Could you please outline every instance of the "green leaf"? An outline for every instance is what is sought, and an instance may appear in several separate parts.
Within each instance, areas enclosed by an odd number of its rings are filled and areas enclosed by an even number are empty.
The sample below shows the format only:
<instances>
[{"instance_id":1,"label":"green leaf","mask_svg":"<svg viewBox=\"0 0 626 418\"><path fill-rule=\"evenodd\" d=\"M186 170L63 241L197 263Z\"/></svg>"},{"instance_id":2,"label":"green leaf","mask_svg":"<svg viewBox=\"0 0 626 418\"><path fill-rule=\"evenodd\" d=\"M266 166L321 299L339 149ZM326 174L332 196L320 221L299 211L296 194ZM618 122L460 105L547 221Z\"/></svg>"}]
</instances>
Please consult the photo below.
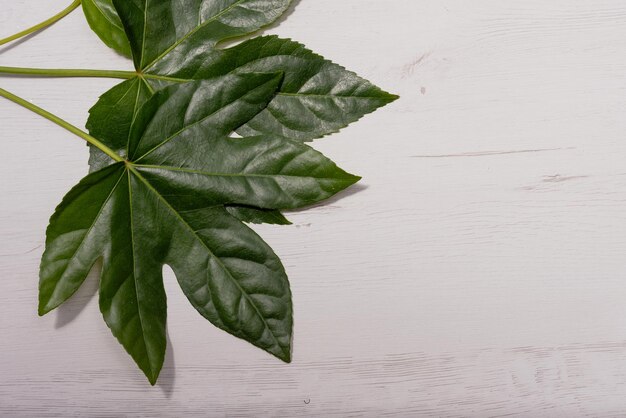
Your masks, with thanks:
<instances>
[{"instance_id":1,"label":"green leaf","mask_svg":"<svg viewBox=\"0 0 626 418\"><path fill-rule=\"evenodd\" d=\"M265 36L251 39L226 50L214 50L208 53L200 48L184 57L166 56L146 72L157 77L181 81L212 78L231 73L283 71L286 76L278 94L265 110L237 131L243 135L263 134L276 135L303 141L309 141L337 131L365 115L397 99L397 96L387 93L350 71L321 57L294 41L273 36Z\"/></svg>"},{"instance_id":2,"label":"green leaf","mask_svg":"<svg viewBox=\"0 0 626 418\"><path fill-rule=\"evenodd\" d=\"M47 233L46 249L41 264L39 314L43 315L60 305L76 291L97 259L104 258L100 290L100 306L106 322L114 334L146 375L151 383L155 383L163 362L166 344L165 331L166 306L161 274L161 266L150 261L154 243L145 232L140 230L144 215L139 212L143 208L141 199L134 198L131 203L129 176L121 163L105 168L86 177L63 199L52 218Z\"/></svg>"},{"instance_id":3,"label":"green leaf","mask_svg":"<svg viewBox=\"0 0 626 418\"><path fill-rule=\"evenodd\" d=\"M110 148L117 152L120 156L126 157L126 146L132 122L139 108L151 97L153 93L150 87L143 79L133 78L114 87L101 96L97 106L92 107L86 126L90 134L98 138ZM113 162L110 158L96 147L90 146L90 156L89 163L91 171L96 171Z\"/></svg>"},{"instance_id":4,"label":"green leaf","mask_svg":"<svg viewBox=\"0 0 626 418\"><path fill-rule=\"evenodd\" d=\"M198 312L218 327L263 349L286 362L291 361L291 345L293 322L291 295L287 278L280 261L267 245L250 229L227 213L222 206L193 210L180 210L172 206L167 214L171 214L170 225L177 229L172 235L172 249L167 259L177 277L182 290Z\"/></svg>"},{"instance_id":5,"label":"green leaf","mask_svg":"<svg viewBox=\"0 0 626 418\"><path fill-rule=\"evenodd\" d=\"M136 69L155 91L174 82L209 79L231 73L282 71L286 76L278 94L265 110L237 130L244 135L260 134L309 141L337 131L367 114L397 99L397 96L385 92L352 72L317 55L296 42L272 36L257 37L227 49L217 48L217 42L232 37L246 35L277 19L289 6L288 0L204 0L167 1L113 0L114 4L128 36ZM101 106L99 101L94 108Z\"/></svg>"},{"instance_id":6,"label":"green leaf","mask_svg":"<svg viewBox=\"0 0 626 418\"><path fill-rule=\"evenodd\" d=\"M109 165L88 175L64 198L51 219L41 266L40 314L47 313L68 299L80 285L96 260L103 257L100 291L100 308L110 329L152 383L156 382L165 355L166 299L162 279L162 265L171 266L183 291L196 310L216 326L259 347L285 361L291 360L292 306L288 280L280 260L262 240L224 207L297 208L321 201L354 184L359 178L345 172L318 152L300 142L278 137L230 137L234 130L263 110L274 97L283 77L282 73L249 73L171 86L156 93L134 114L125 140L115 139L118 148L124 150L127 160ZM131 82L125 87L136 92L140 88ZM126 101L122 94L117 100Z\"/></svg>"},{"instance_id":7,"label":"green leaf","mask_svg":"<svg viewBox=\"0 0 626 418\"><path fill-rule=\"evenodd\" d=\"M151 384L155 384L164 361L166 346L166 299L162 277L162 263L158 256L163 253L165 243L162 237L155 237L153 223L158 217L151 192L134 176L118 162L115 177L121 172L123 176L112 191L111 226L105 239L108 241L100 284L99 301L101 311L106 322L113 334L124 347L147 377Z\"/></svg>"},{"instance_id":8,"label":"green leaf","mask_svg":"<svg viewBox=\"0 0 626 418\"><path fill-rule=\"evenodd\" d=\"M82 0L82 5L85 16L91 28L100 38L105 44L124 56L131 57L131 49L123 27L119 17L113 5L112 0Z\"/></svg>"},{"instance_id":9,"label":"green leaf","mask_svg":"<svg viewBox=\"0 0 626 418\"><path fill-rule=\"evenodd\" d=\"M287 10L292 0L192 0L172 1L112 0L125 28L132 50L136 69L147 69L159 62L165 55L183 57L196 51L199 44L206 48L212 48L220 41L249 34L275 21Z\"/></svg>"},{"instance_id":10,"label":"green leaf","mask_svg":"<svg viewBox=\"0 0 626 418\"><path fill-rule=\"evenodd\" d=\"M121 180L121 175L115 176L118 171L116 167L110 167L97 172L83 180L67 194L53 215L46 233L46 250L43 255L40 273L39 314L44 315L60 305L77 291L95 262L101 255L104 249L102 237L106 236L111 228L111 219L110 219L112 191Z\"/></svg>"}]
</instances>

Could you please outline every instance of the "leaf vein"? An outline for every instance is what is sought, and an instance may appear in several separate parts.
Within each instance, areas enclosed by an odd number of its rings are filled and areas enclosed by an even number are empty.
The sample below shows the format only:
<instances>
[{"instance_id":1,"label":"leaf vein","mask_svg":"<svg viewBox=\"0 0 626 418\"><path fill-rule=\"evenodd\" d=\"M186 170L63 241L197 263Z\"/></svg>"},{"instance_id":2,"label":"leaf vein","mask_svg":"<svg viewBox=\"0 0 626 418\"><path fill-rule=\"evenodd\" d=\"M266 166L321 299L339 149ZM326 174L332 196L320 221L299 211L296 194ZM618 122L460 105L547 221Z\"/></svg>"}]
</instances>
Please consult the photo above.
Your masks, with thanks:
<instances>
[{"instance_id":1,"label":"leaf vein","mask_svg":"<svg viewBox=\"0 0 626 418\"><path fill-rule=\"evenodd\" d=\"M191 231L193 235L207 251L209 255L215 259L217 264L221 267L228 277L235 285L239 290L242 296L246 298L254 309L256 313L272 336L277 346L285 353L285 350L278 340L278 337L274 334L274 330L270 327L265 318L261 313L259 309L254 302L248 295L246 291L242 288L240 283L236 280L230 271L218 256L216 256L213 252L199 236L194 233L194 229L187 222L178 212L138 171L131 169L136 176L161 200L189 231Z\"/></svg>"},{"instance_id":2,"label":"leaf vein","mask_svg":"<svg viewBox=\"0 0 626 418\"><path fill-rule=\"evenodd\" d=\"M210 23L216 20L224 14L228 12L246 0L238 0L216 15L199 25L169 47L149 64L142 68L146 70L153 66L157 62L168 54L179 45L198 31L206 26Z\"/></svg>"}]
</instances>

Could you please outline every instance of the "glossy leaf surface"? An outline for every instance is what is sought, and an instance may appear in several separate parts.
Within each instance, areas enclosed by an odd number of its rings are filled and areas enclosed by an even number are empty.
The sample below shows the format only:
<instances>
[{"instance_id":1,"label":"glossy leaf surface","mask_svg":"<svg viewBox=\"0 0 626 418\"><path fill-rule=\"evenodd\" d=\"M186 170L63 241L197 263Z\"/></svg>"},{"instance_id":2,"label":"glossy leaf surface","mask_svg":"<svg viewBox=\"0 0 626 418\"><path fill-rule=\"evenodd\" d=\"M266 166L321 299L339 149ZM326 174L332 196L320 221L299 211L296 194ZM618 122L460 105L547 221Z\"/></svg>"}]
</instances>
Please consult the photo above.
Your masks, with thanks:
<instances>
[{"instance_id":1,"label":"glossy leaf surface","mask_svg":"<svg viewBox=\"0 0 626 418\"><path fill-rule=\"evenodd\" d=\"M278 137L230 137L234 130L263 110L274 97L283 77L282 73L249 73L171 86L159 91L134 113L125 140L109 137L128 161L108 165L88 175L64 198L51 219L41 266L39 313L43 315L60 305L76 291L97 259L103 259L100 293L100 307L107 325L153 384L156 380L165 356L166 299L162 281L162 267L166 264L172 268L184 293L198 312L218 327L259 347L285 361L291 360L292 306L288 280L279 259L259 237L226 209L224 204L240 208L255 207L270 210L278 208L298 208L321 201L354 184L359 178L345 172L318 152L300 142ZM138 96L141 86L134 85Z\"/></svg>"},{"instance_id":2,"label":"glossy leaf surface","mask_svg":"<svg viewBox=\"0 0 626 418\"><path fill-rule=\"evenodd\" d=\"M275 21L288 9L291 0L156 0L151 1L141 0L112 0L125 28L132 50L136 69L143 70L151 68L166 56L173 57L183 57L197 52L199 46L204 49L211 49L220 41L251 33Z\"/></svg>"},{"instance_id":3,"label":"glossy leaf surface","mask_svg":"<svg viewBox=\"0 0 626 418\"><path fill-rule=\"evenodd\" d=\"M100 138L111 148L119 150L119 138L125 138L133 115L154 91L173 83L210 79L228 74L255 71L271 72L280 71L285 74L285 80L276 96L259 115L236 130L243 135L269 135L307 141L332 133L397 98L340 66L324 59L296 42L271 36L256 38L225 50L216 48L217 42L231 37L245 35L274 21L288 9L290 1L235 0L187 0L181 3L165 0L153 2L114 0L132 47L135 64L145 77L125 81L104 94L91 110L87 127L92 134ZM261 211L257 208L229 208L231 214L246 222L289 224L278 210ZM92 147L90 161L92 171L101 168L111 160Z\"/></svg>"},{"instance_id":4,"label":"glossy leaf surface","mask_svg":"<svg viewBox=\"0 0 626 418\"><path fill-rule=\"evenodd\" d=\"M165 76L172 80L182 81L213 78L225 74L255 71L283 71L285 78L278 94L265 110L252 120L238 129L240 134L271 134L304 141L309 141L337 131L382 106L394 101L398 97L383 91L366 80L338 65L326 60L294 41L273 36L264 36L251 39L226 50L214 50L208 53L200 49L183 57L167 56L146 71L150 74Z\"/></svg>"},{"instance_id":5,"label":"glossy leaf surface","mask_svg":"<svg viewBox=\"0 0 626 418\"><path fill-rule=\"evenodd\" d=\"M138 0L113 0L130 42L136 69L143 74L145 82L156 90L172 83L209 79L234 72L239 73L254 71L272 72L281 71L286 76L278 94L268 107L253 120L238 129L243 134L263 134L307 141L335 132L378 108L395 100L398 97L385 92L352 72L317 55L296 42L272 36L254 38L227 49L216 48L216 43L230 37L248 34L278 18L288 8L289 2L274 0L232 1L208 1L188 0L181 2L168 0L149 2ZM100 123L107 117L98 108L107 104L98 102L92 110L91 123ZM183 4L190 12L182 14ZM119 106L131 107L127 102ZM130 90L132 86L127 83L125 88Z\"/></svg>"},{"instance_id":6,"label":"glossy leaf surface","mask_svg":"<svg viewBox=\"0 0 626 418\"><path fill-rule=\"evenodd\" d=\"M82 7L86 18L91 28L100 38L105 44L124 56L131 57L130 45L119 17L114 7L112 0L82 0Z\"/></svg>"},{"instance_id":7,"label":"glossy leaf surface","mask_svg":"<svg viewBox=\"0 0 626 418\"><path fill-rule=\"evenodd\" d=\"M132 122L136 113L143 104L152 96L153 92L149 84L144 79L134 78L117 85L102 96L99 101L99 105L91 109L87 127L91 134L99 138L102 142L122 156L126 157L126 147ZM227 206L229 213L243 222L257 224L262 223L280 225L288 225L292 224L277 210L260 209L252 207L232 206ZM89 165L92 173L114 162L108 156L95 147L90 146L90 154Z\"/></svg>"}]
</instances>

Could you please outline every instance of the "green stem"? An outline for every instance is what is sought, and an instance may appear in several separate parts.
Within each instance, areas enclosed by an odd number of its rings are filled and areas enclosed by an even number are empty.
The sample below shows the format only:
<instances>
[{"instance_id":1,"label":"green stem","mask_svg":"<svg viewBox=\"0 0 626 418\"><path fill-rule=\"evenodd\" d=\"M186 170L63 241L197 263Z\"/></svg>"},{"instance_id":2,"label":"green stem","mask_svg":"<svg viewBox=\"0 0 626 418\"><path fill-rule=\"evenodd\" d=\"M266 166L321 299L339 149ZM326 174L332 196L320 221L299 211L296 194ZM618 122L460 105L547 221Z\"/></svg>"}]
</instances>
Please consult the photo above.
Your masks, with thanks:
<instances>
[{"instance_id":1,"label":"green stem","mask_svg":"<svg viewBox=\"0 0 626 418\"><path fill-rule=\"evenodd\" d=\"M53 24L67 15L81 5L81 0L74 0L68 7L57 14L46 20L30 28L25 30L3 39L0 39L0 45L3 45L7 43L28 35L35 32L45 28Z\"/></svg>"},{"instance_id":2,"label":"green stem","mask_svg":"<svg viewBox=\"0 0 626 418\"><path fill-rule=\"evenodd\" d=\"M131 71L103 70L79 69L42 69L34 68L8 67L0 66L0 74L6 74L29 75L48 77L91 77L108 78L129 79L137 76L137 72Z\"/></svg>"},{"instance_id":3,"label":"green stem","mask_svg":"<svg viewBox=\"0 0 626 418\"><path fill-rule=\"evenodd\" d=\"M64 120L29 102L1 88L0 89L0 97L3 97L30 110L35 113L51 121L78 136L99 149L118 163L125 160L104 144L95 138L89 135L80 129L70 124Z\"/></svg>"}]
</instances>

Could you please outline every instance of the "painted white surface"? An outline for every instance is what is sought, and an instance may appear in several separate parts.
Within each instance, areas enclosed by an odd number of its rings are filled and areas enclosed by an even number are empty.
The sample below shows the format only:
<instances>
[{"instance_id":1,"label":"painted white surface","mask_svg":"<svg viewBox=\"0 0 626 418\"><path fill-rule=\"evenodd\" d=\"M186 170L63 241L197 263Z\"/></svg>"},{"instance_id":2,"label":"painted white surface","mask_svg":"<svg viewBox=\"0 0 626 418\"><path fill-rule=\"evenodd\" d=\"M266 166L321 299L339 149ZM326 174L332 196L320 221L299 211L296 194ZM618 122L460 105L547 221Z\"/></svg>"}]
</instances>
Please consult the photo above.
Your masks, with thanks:
<instances>
[{"instance_id":1,"label":"painted white surface","mask_svg":"<svg viewBox=\"0 0 626 418\"><path fill-rule=\"evenodd\" d=\"M267 31L294 38L403 98L316 146L346 169L364 176L364 187L318 208L289 214L296 226L256 228L281 256L291 277L295 311L294 363L288 366L206 324L184 298L169 270L167 274L170 349L159 385L152 389L104 325L98 310L92 281L68 304L44 319L36 316L38 266L47 219L64 193L86 173L87 148L65 131L5 100L0 101L0 416L258 416L396 416L481 417L506 415L536 417L623 416L626 412L626 45L626 4L621 0L447 0L301 0L287 20ZM43 67L130 69L130 63L107 49L90 31L79 11L55 26L23 42L0 49L0 65ZM116 80L1 78L0 85L83 127L89 106ZM69 0L7 0L0 10L0 38L42 20L65 6Z\"/></svg>"}]
</instances>

